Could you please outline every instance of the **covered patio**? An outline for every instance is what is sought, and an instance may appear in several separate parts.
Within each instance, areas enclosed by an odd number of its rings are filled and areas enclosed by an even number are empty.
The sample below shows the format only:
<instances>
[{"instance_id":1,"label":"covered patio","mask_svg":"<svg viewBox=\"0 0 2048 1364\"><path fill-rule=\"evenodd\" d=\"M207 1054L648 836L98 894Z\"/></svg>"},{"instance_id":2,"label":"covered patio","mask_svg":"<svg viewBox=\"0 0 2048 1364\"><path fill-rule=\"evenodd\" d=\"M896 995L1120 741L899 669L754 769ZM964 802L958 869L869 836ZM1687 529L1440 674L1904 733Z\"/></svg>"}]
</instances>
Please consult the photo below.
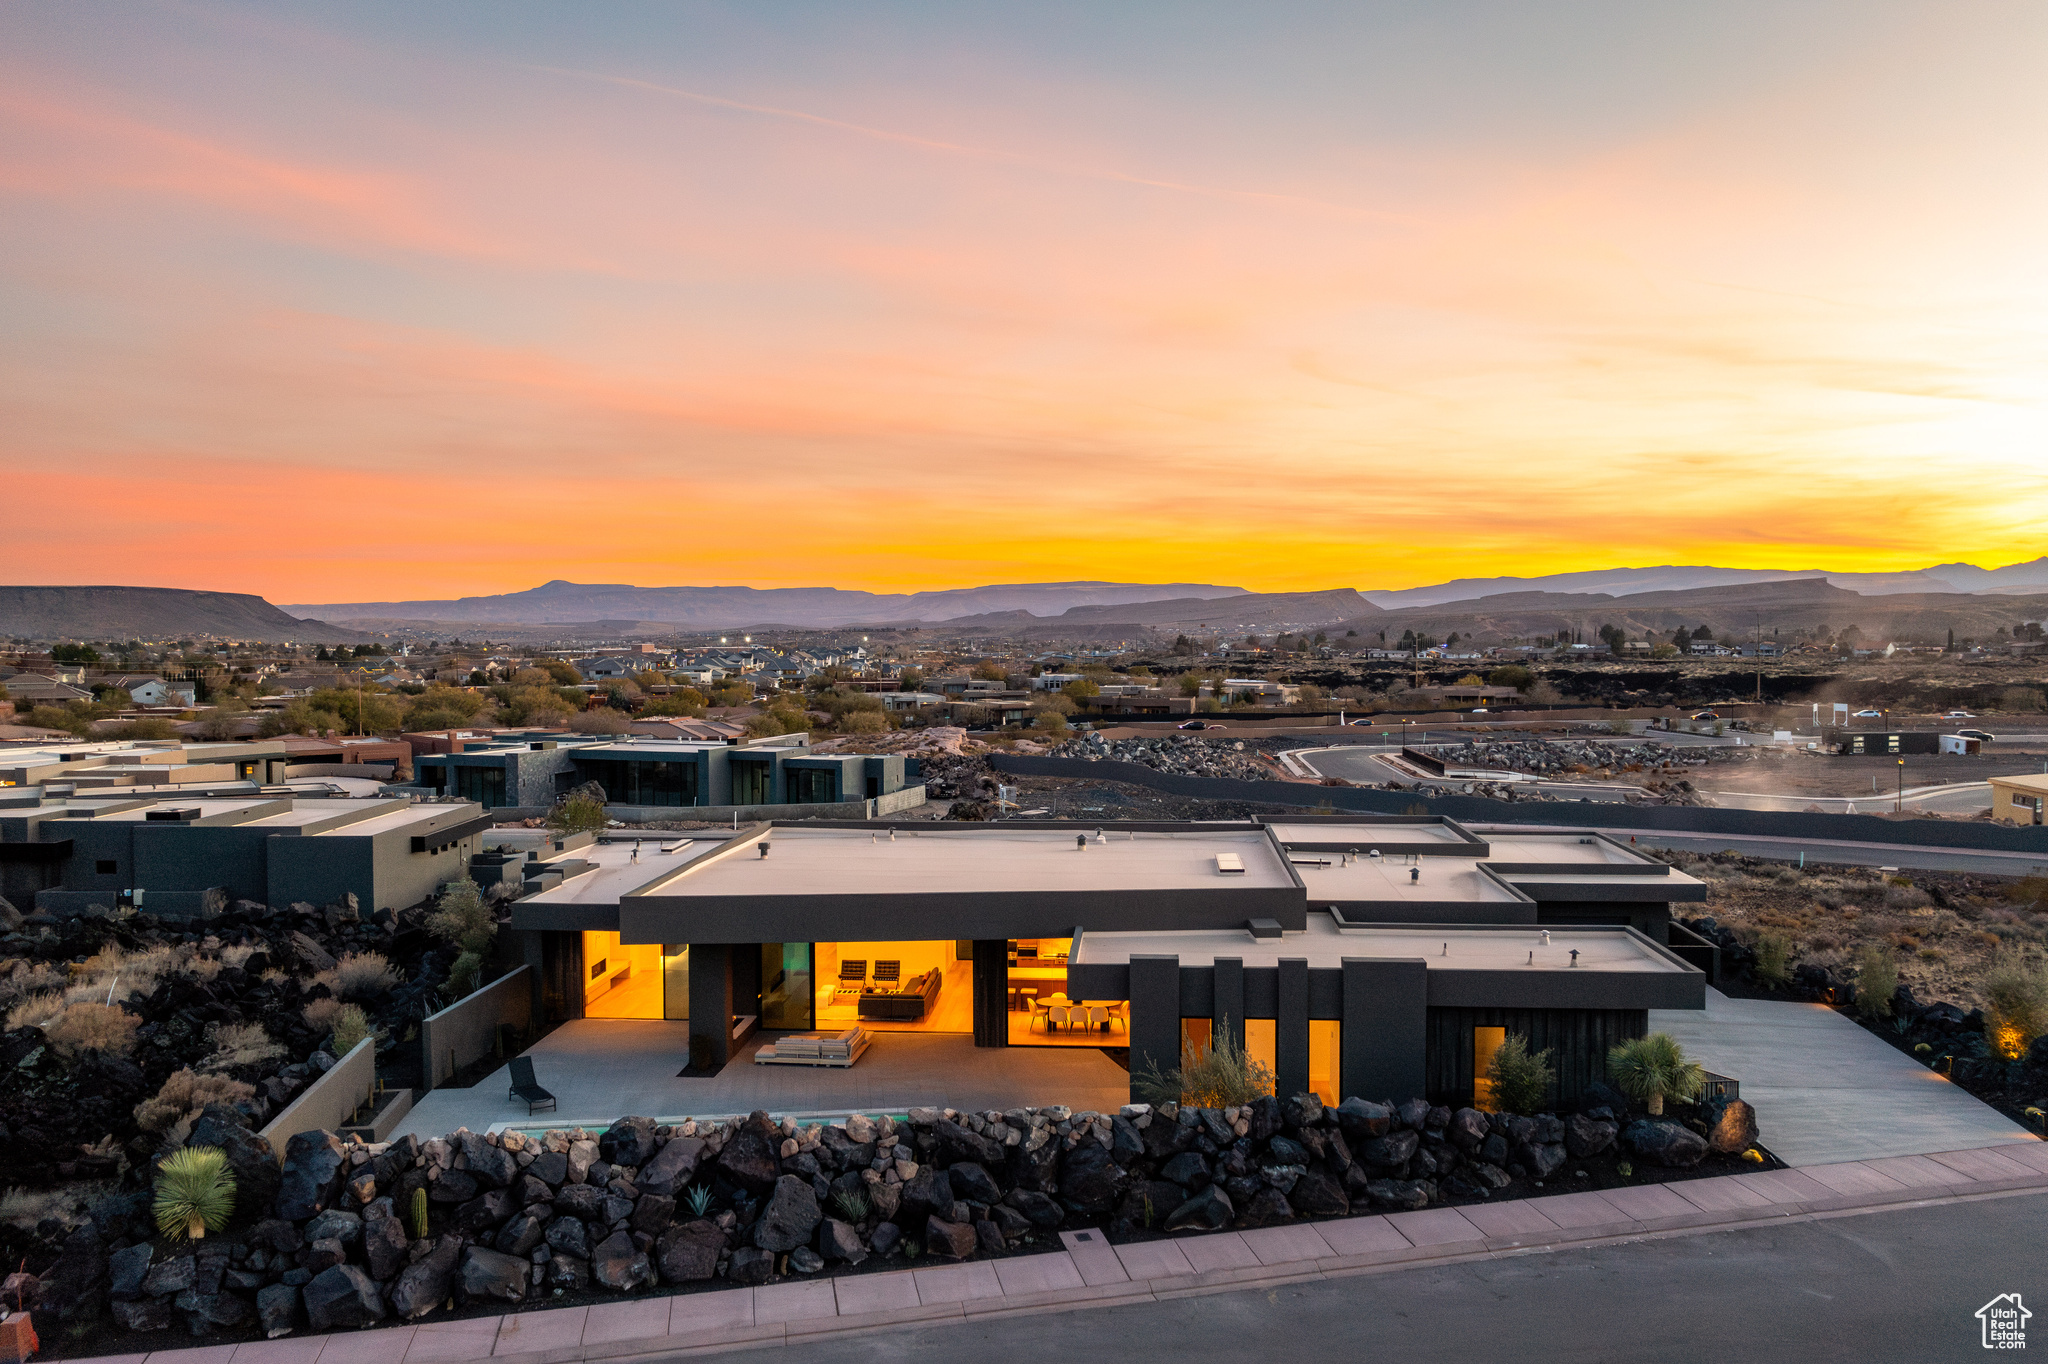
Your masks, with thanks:
<instances>
[{"instance_id":1,"label":"covered patio","mask_svg":"<svg viewBox=\"0 0 2048 1364\"><path fill-rule=\"evenodd\" d=\"M976 1049L970 1035L880 1031L858 1064L848 1069L753 1064L753 1050L780 1034L756 1033L716 1077L681 1078L689 1047L687 1022L587 1018L566 1022L524 1054L532 1059L537 1080L558 1098L557 1110L532 1115L531 1123L605 1123L627 1114L664 1118L725 1115L763 1109L776 1113L898 1112L924 1105L980 1110L1064 1104L1078 1110L1114 1111L1129 1100L1129 1074L1099 1048L1063 1047ZM481 1132L496 1124L528 1124L527 1104L508 1097L510 1067L502 1067L471 1089L442 1088L422 1097L392 1135L440 1136L462 1127Z\"/></svg>"}]
</instances>

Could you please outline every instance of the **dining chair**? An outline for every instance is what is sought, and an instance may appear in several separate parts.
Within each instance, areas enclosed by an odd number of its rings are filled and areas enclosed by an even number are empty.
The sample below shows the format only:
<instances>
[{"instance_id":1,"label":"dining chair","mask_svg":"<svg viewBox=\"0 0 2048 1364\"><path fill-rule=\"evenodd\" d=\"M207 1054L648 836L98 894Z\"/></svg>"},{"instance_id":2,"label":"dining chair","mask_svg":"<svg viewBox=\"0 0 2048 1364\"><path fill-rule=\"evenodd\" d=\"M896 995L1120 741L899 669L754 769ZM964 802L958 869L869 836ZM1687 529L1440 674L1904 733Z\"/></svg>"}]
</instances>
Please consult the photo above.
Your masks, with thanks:
<instances>
[{"instance_id":1,"label":"dining chair","mask_svg":"<svg viewBox=\"0 0 2048 1364\"><path fill-rule=\"evenodd\" d=\"M1110 1014L1109 1009L1104 1006L1090 1006L1087 1011L1088 1024L1090 1028L1100 1027L1104 1032L1108 1030Z\"/></svg>"}]
</instances>

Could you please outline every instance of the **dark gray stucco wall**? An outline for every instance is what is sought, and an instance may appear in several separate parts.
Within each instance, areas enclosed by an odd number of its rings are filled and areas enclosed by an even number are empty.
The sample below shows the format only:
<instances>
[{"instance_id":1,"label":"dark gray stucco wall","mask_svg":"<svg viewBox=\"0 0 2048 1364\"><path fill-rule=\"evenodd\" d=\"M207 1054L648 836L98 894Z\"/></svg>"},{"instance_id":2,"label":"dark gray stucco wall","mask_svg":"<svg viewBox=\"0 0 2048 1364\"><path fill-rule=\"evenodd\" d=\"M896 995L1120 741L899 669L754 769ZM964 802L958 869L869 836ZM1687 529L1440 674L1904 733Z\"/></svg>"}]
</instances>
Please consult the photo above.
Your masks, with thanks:
<instances>
[{"instance_id":1,"label":"dark gray stucco wall","mask_svg":"<svg viewBox=\"0 0 2048 1364\"><path fill-rule=\"evenodd\" d=\"M1341 1060L1340 1097L1401 1100L1424 1095L1427 1075L1427 966L1422 960L1345 959L1342 965L1344 1008L1340 1039Z\"/></svg>"}]
</instances>

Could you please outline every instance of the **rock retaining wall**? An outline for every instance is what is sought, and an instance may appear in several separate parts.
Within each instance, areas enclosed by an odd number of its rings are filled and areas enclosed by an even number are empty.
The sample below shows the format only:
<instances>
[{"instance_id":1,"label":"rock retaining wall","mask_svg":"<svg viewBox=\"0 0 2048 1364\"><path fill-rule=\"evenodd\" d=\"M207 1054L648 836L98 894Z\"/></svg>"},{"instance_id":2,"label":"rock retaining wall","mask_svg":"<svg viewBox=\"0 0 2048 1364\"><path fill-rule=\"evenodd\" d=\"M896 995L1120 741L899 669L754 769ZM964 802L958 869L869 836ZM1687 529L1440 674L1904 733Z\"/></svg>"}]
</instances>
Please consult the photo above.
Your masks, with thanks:
<instances>
[{"instance_id":1,"label":"rock retaining wall","mask_svg":"<svg viewBox=\"0 0 2048 1364\"><path fill-rule=\"evenodd\" d=\"M1743 1152L1757 1139L1753 1111L1739 1102L1689 1119L1636 1119L1604 1106L1559 1118L1352 1099L1333 1109L1303 1094L1229 1109L1132 1105L1112 1115L1056 1107L973 1113L937 1108L803 1125L757 1112L743 1119L665 1125L625 1116L604 1130L513 1131L363 1145L317 1130L291 1137L280 1169L270 1145L223 1109L208 1111L191 1139L225 1149L251 1213L227 1233L177 1247L151 1241L144 1208L78 1228L33 1288L52 1327L109 1311L122 1328L279 1335L421 1318L448 1303L521 1302L717 1281L750 1284L886 1259L954 1261L1005 1255L1075 1226L1105 1227L1113 1239L1243 1227L1488 1197L1516 1182L1568 1181L1624 1157L1672 1167L1697 1166L1711 1151Z\"/></svg>"}]
</instances>

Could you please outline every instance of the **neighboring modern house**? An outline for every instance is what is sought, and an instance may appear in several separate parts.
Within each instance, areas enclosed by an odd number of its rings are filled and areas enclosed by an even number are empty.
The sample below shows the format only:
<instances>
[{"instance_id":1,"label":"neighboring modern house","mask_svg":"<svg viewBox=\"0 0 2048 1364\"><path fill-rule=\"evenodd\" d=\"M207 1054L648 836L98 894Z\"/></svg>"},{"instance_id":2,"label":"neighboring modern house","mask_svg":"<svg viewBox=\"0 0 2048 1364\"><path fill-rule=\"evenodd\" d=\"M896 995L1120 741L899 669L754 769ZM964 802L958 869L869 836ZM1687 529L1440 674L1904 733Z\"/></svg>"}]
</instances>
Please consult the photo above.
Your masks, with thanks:
<instances>
[{"instance_id":1,"label":"neighboring modern house","mask_svg":"<svg viewBox=\"0 0 2048 1364\"><path fill-rule=\"evenodd\" d=\"M153 677L130 685L115 683L125 686L134 704L140 706L176 706L188 709L197 705L197 684L189 681L171 681Z\"/></svg>"},{"instance_id":2,"label":"neighboring modern house","mask_svg":"<svg viewBox=\"0 0 2048 1364\"><path fill-rule=\"evenodd\" d=\"M1992 818L2000 823L2039 826L2048 823L2043 811L2048 809L2048 775L2015 775L1989 777Z\"/></svg>"},{"instance_id":3,"label":"neighboring modern house","mask_svg":"<svg viewBox=\"0 0 2048 1364\"><path fill-rule=\"evenodd\" d=\"M573 665L586 682L596 682L629 679L645 665L627 657L600 656L574 660Z\"/></svg>"},{"instance_id":4,"label":"neighboring modern house","mask_svg":"<svg viewBox=\"0 0 2048 1364\"><path fill-rule=\"evenodd\" d=\"M299 901L325 905L344 893L356 894L361 912L415 905L436 893L440 884L463 877L491 819L472 804L373 800L182 796L122 791L58 797L30 788L0 792L0 882L8 899L60 914L77 913L92 904L129 904L146 912L177 917L202 917L242 898L280 906Z\"/></svg>"},{"instance_id":5,"label":"neighboring modern house","mask_svg":"<svg viewBox=\"0 0 2048 1364\"><path fill-rule=\"evenodd\" d=\"M687 1018L694 1064L724 1063L751 1030L853 1027L971 1033L977 1046L1130 1046L1131 1070L1177 1067L1183 1050L1227 1030L1276 1074L1280 1091L1473 1102L1493 1050L1512 1032L1553 1053L1560 1101L1571 1102L1604 1075L1607 1049L1647 1031L1649 1009L1700 1009L1717 960L1713 947L1670 922L1670 905L1705 899L1703 883L1596 833L1469 829L1439 818L1296 817L1267 823L779 823L589 846L528 869L535 893L514 903L511 918L547 1017Z\"/></svg>"}]
</instances>

